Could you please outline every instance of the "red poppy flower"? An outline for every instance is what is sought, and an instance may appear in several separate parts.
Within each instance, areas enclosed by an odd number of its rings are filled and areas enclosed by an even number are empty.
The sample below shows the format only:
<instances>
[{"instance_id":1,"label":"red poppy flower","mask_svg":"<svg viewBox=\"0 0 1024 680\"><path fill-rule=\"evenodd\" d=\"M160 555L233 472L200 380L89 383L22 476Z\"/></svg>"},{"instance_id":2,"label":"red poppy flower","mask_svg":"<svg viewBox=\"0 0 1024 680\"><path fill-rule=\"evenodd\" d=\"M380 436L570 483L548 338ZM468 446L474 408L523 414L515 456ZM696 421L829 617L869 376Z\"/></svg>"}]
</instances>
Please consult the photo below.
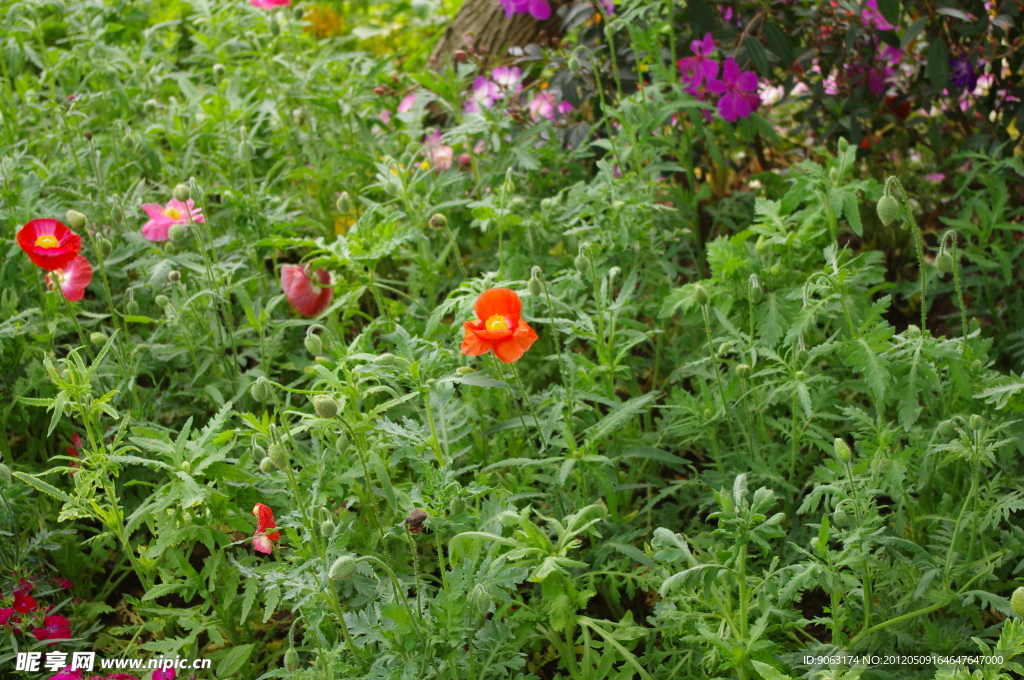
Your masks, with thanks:
<instances>
[{"instance_id":1,"label":"red poppy flower","mask_svg":"<svg viewBox=\"0 0 1024 680\"><path fill-rule=\"evenodd\" d=\"M312 280L309 268L305 266L286 265L281 268L281 287L288 301L303 315L313 317L323 312L331 302L334 290L331 286L331 276L325 269L318 269L315 274L317 281Z\"/></svg>"},{"instance_id":2,"label":"red poppy flower","mask_svg":"<svg viewBox=\"0 0 1024 680\"><path fill-rule=\"evenodd\" d=\"M16 591L13 606L14 611L21 613L27 613L39 607L36 601L32 596L22 592Z\"/></svg>"},{"instance_id":3,"label":"red poppy flower","mask_svg":"<svg viewBox=\"0 0 1024 680\"><path fill-rule=\"evenodd\" d=\"M465 337L461 346L461 351L468 356L479 356L491 351L504 363L511 363L519 360L538 338L537 333L520 317L522 305L521 300L515 292L506 288L495 288L486 291L477 299L474 309L478 319L464 323Z\"/></svg>"},{"instance_id":4,"label":"red poppy flower","mask_svg":"<svg viewBox=\"0 0 1024 680\"><path fill-rule=\"evenodd\" d=\"M58 640L70 638L72 633L68 619L62 616L48 616L44 618L44 628L37 628L32 631L37 640L41 641L46 640ZM57 643L48 643L52 645Z\"/></svg>"},{"instance_id":5,"label":"red poppy flower","mask_svg":"<svg viewBox=\"0 0 1024 680\"><path fill-rule=\"evenodd\" d=\"M256 503L252 511L257 518L257 527L253 540L254 548L258 551L267 554L272 553L272 545L271 541L276 541L280 539L280 532L271 530L277 528L272 509L261 503Z\"/></svg>"},{"instance_id":6,"label":"red poppy flower","mask_svg":"<svg viewBox=\"0 0 1024 680\"><path fill-rule=\"evenodd\" d=\"M57 269L46 275L47 286L58 286L66 299L73 302L83 300L85 289L91 282L93 275L92 266L84 256L77 255L67 266Z\"/></svg>"},{"instance_id":7,"label":"red poppy flower","mask_svg":"<svg viewBox=\"0 0 1024 680\"><path fill-rule=\"evenodd\" d=\"M37 219L29 222L18 232L17 239L20 246L34 264L48 271L66 268L81 251L81 237L74 233L65 225L55 219Z\"/></svg>"}]
</instances>

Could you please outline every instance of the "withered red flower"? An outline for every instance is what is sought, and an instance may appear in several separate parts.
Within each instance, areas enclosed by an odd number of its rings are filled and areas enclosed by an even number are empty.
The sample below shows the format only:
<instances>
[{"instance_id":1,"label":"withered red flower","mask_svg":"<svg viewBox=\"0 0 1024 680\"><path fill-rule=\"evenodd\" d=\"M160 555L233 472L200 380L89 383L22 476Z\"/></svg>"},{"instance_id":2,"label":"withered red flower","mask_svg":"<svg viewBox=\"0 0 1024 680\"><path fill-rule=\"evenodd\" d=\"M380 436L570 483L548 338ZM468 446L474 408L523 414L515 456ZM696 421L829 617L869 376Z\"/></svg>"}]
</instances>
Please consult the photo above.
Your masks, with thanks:
<instances>
[{"instance_id":1,"label":"withered red flower","mask_svg":"<svg viewBox=\"0 0 1024 680\"><path fill-rule=\"evenodd\" d=\"M330 274L325 269L319 269L315 272L316 282L312 278L310 270L307 266L286 265L281 268L281 287L288 301L303 315L312 317L320 314L327 308L333 297L333 291Z\"/></svg>"}]
</instances>

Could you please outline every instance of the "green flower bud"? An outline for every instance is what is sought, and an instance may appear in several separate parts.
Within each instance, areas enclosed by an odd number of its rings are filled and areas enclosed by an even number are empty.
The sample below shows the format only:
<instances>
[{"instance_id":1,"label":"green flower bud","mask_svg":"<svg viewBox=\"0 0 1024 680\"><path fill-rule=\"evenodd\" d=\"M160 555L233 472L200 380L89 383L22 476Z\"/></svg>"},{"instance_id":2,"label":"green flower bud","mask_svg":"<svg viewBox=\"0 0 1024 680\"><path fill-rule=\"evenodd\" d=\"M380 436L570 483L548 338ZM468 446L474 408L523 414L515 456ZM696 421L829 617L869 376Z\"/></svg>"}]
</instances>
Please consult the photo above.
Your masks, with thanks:
<instances>
[{"instance_id":1,"label":"green flower bud","mask_svg":"<svg viewBox=\"0 0 1024 680\"><path fill-rule=\"evenodd\" d=\"M323 351L323 342L319 335L313 334L308 334L304 340L305 347L309 353L315 356L320 355Z\"/></svg>"},{"instance_id":2,"label":"green flower bud","mask_svg":"<svg viewBox=\"0 0 1024 680\"><path fill-rule=\"evenodd\" d=\"M300 667L300 659L298 654L294 648L290 647L284 655L284 666L287 671L292 672L298 671Z\"/></svg>"},{"instance_id":3,"label":"green flower bud","mask_svg":"<svg viewBox=\"0 0 1024 680\"><path fill-rule=\"evenodd\" d=\"M395 364L396 358L393 354L389 353L385 353L380 355L375 359L375 363L381 366L389 366Z\"/></svg>"},{"instance_id":4,"label":"green flower bud","mask_svg":"<svg viewBox=\"0 0 1024 680\"><path fill-rule=\"evenodd\" d=\"M710 408L706 408L703 412L703 418L706 420L711 420L713 416L713 412Z\"/></svg>"},{"instance_id":5,"label":"green flower bud","mask_svg":"<svg viewBox=\"0 0 1024 680\"><path fill-rule=\"evenodd\" d=\"M738 364L736 367L736 374L741 380L745 380L749 377L751 369L750 365L744 364Z\"/></svg>"},{"instance_id":6,"label":"green flower bud","mask_svg":"<svg viewBox=\"0 0 1024 680\"><path fill-rule=\"evenodd\" d=\"M254 460L262 460L262 458L266 457L266 451L263 447L258 444L253 443L252 448L252 453Z\"/></svg>"},{"instance_id":7,"label":"green flower bud","mask_svg":"<svg viewBox=\"0 0 1024 680\"><path fill-rule=\"evenodd\" d=\"M898 217L899 207L896 199L887 194L880 199L876 205L877 214L879 218L885 226L889 225Z\"/></svg>"},{"instance_id":8,"label":"green flower bud","mask_svg":"<svg viewBox=\"0 0 1024 680\"><path fill-rule=\"evenodd\" d=\"M758 238L755 244L755 250L758 254L763 256L770 251L771 245L766 236L762 234Z\"/></svg>"},{"instance_id":9,"label":"green flower bud","mask_svg":"<svg viewBox=\"0 0 1024 680\"><path fill-rule=\"evenodd\" d=\"M954 260L951 254L947 250L942 250L937 256L935 260L935 266L938 271L944 274L951 273L954 269Z\"/></svg>"},{"instance_id":10,"label":"green flower bud","mask_svg":"<svg viewBox=\"0 0 1024 680\"><path fill-rule=\"evenodd\" d=\"M783 268L781 263L775 262L777 263L773 264L769 270L769 273L773 276L778 276L783 272Z\"/></svg>"},{"instance_id":11,"label":"green flower bud","mask_svg":"<svg viewBox=\"0 0 1024 680\"><path fill-rule=\"evenodd\" d=\"M484 586L478 583L471 592L468 599L471 606L475 606L482 616L487 613L492 603L491 597Z\"/></svg>"},{"instance_id":12,"label":"green flower bud","mask_svg":"<svg viewBox=\"0 0 1024 680\"><path fill-rule=\"evenodd\" d=\"M693 290L694 300L699 306L704 307L708 305L710 301L710 297L706 289L700 284L696 284Z\"/></svg>"},{"instance_id":13,"label":"green flower bud","mask_svg":"<svg viewBox=\"0 0 1024 680\"><path fill-rule=\"evenodd\" d=\"M795 380L800 381L805 380L807 377L807 373L801 370L797 371L794 375Z\"/></svg>"},{"instance_id":14,"label":"green flower bud","mask_svg":"<svg viewBox=\"0 0 1024 680\"><path fill-rule=\"evenodd\" d=\"M543 291L543 287L541 281L535 277L531 277L528 282L528 291L532 297L538 297L542 295Z\"/></svg>"},{"instance_id":15,"label":"green flower bud","mask_svg":"<svg viewBox=\"0 0 1024 680\"><path fill-rule=\"evenodd\" d=\"M168 281L172 283L176 283L180 281L181 276L179 271L175 270L170 270L167 275Z\"/></svg>"},{"instance_id":16,"label":"green flower bud","mask_svg":"<svg viewBox=\"0 0 1024 680\"><path fill-rule=\"evenodd\" d=\"M260 402L264 402L269 401L272 395L270 383L264 378L260 376L253 384L250 389L251 396Z\"/></svg>"},{"instance_id":17,"label":"green flower bud","mask_svg":"<svg viewBox=\"0 0 1024 680\"><path fill-rule=\"evenodd\" d=\"M540 207L543 212L548 212L553 206L554 208L555 202L551 198L545 198L540 201Z\"/></svg>"},{"instance_id":18,"label":"green flower bud","mask_svg":"<svg viewBox=\"0 0 1024 680\"><path fill-rule=\"evenodd\" d=\"M614 215L620 213L625 206L624 202L620 200L615 200L611 205L611 210Z\"/></svg>"},{"instance_id":19,"label":"green flower bud","mask_svg":"<svg viewBox=\"0 0 1024 680\"><path fill-rule=\"evenodd\" d=\"M97 249L102 257L108 257L113 251L114 247L111 241L107 238L103 236L99 236L96 240Z\"/></svg>"},{"instance_id":20,"label":"green flower bud","mask_svg":"<svg viewBox=\"0 0 1024 680\"><path fill-rule=\"evenodd\" d=\"M281 30L280 26L277 21L272 19L269 26L271 34L276 37L280 35Z\"/></svg>"},{"instance_id":21,"label":"green flower bud","mask_svg":"<svg viewBox=\"0 0 1024 680\"><path fill-rule=\"evenodd\" d=\"M322 394L314 396L312 401L315 411L320 418L330 419L337 415L339 406L337 401L329 395Z\"/></svg>"},{"instance_id":22,"label":"green flower bud","mask_svg":"<svg viewBox=\"0 0 1024 680\"><path fill-rule=\"evenodd\" d=\"M442 214L436 213L429 219L428 224L433 228L438 229L442 229L448 227L448 221L446 217Z\"/></svg>"},{"instance_id":23,"label":"green flower bud","mask_svg":"<svg viewBox=\"0 0 1024 680\"><path fill-rule=\"evenodd\" d=\"M164 295L156 295L155 300L156 304L161 307L167 307L170 303L169 298Z\"/></svg>"},{"instance_id":24,"label":"green flower bud","mask_svg":"<svg viewBox=\"0 0 1024 680\"><path fill-rule=\"evenodd\" d=\"M852 458L852 453L848 444L841 438L836 438L834 441L834 454L837 459L844 464L849 462Z\"/></svg>"},{"instance_id":25,"label":"green flower bud","mask_svg":"<svg viewBox=\"0 0 1024 680\"><path fill-rule=\"evenodd\" d=\"M351 578L356 574L357 566L357 560L349 556L341 556L331 565L328 576L333 580L346 580Z\"/></svg>"},{"instance_id":26,"label":"green flower bud","mask_svg":"<svg viewBox=\"0 0 1024 680\"><path fill-rule=\"evenodd\" d=\"M502 190L506 195L514 193L516 190L516 186L512 180L510 175L508 175L503 183L501 187Z\"/></svg>"},{"instance_id":27,"label":"green flower bud","mask_svg":"<svg viewBox=\"0 0 1024 680\"><path fill-rule=\"evenodd\" d=\"M466 506L464 499L457 497L451 501L449 508L450 514L455 515L462 513L465 510Z\"/></svg>"},{"instance_id":28,"label":"green flower bud","mask_svg":"<svg viewBox=\"0 0 1024 680\"><path fill-rule=\"evenodd\" d=\"M1011 610L1019 617L1024 618L1024 587L1018 587L1013 593L1011 597Z\"/></svg>"},{"instance_id":29,"label":"green flower bud","mask_svg":"<svg viewBox=\"0 0 1024 680\"><path fill-rule=\"evenodd\" d=\"M750 288L749 293L750 301L755 304L761 300L763 292L760 285L759 277L755 274L751 274L749 281Z\"/></svg>"},{"instance_id":30,"label":"green flower bud","mask_svg":"<svg viewBox=\"0 0 1024 680\"><path fill-rule=\"evenodd\" d=\"M464 376L477 371L471 367L465 366L461 366L456 368L457 375Z\"/></svg>"},{"instance_id":31,"label":"green flower bud","mask_svg":"<svg viewBox=\"0 0 1024 680\"><path fill-rule=\"evenodd\" d=\"M580 71L581 66L579 61L574 52L570 57L567 64L568 69L573 75L577 75Z\"/></svg>"},{"instance_id":32,"label":"green flower bud","mask_svg":"<svg viewBox=\"0 0 1024 680\"><path fill-rule=\"evenodd\" d=\"M273 473L277 469L270 457L264 457L260 463L260 470L264 473L269 474Z\"/></svg>"},{"instance_id":33,"label":"green flower bud","mask_svg":"<svg viewBox=\"0 0 1024 680\"><path fill-rule=\"evenodd\" d=\"M347 191L342 191L335 204L338 211L344 215L350 215L353 211L353 204L351 196Z\"/></svg>"},{"instance_id":34,"label":"green flower bud","mask_svg":"<svg viewBox=\"0 0 1024 680\"><path fill-rule=\"evenodd\" d=\"M188 235L188 228L183 224L173 224L169 227L168 234L169 239L173 242L182 242Z\"/></svg>"},{"instance_id":35,"label":"green flower bud","mask_svg":"<svg viewBox=\"0 0 1024 680\"><path fill-rule=\"evenodd\" d=\"M580 253L575 259L574 263L577 270L580 274L586 274L588 268L589 262L588 258L584 254Z\"/></svg>"},{"instance_id":36,"label":"green flower bud","mask_svg":"<svg viewBox=\"0 0 1024 680\"><path fill-rule=\"evenodd\" d=\"M8 466L4 463L0 463L0 484L5 485L10 485L12 481L12 475L10 470Z\"/></svg>"},{"instance_id":37,"label":"green flower bud","mask_svg":"<svg viewBox=\"0 0 1024 680\"><path fill-rule=\"evenodd\" d=\"M226 72L226 68L222 63L218 63L213 66L212 70L215 81L218 82L225 76Z\"/></svg>"},{"instance_id":38,"label":"green flower bud","mask_svg":"<svg viewBox=\"0 0 1024 680\"><path fill-rule=\"evenodd\" d=\"M283 469L290 466L290 459L286 447L281 442L276 442L269 447L268 452L268 457L277 469Z\"/></svg>"},{"instance_id":39,"label":"green flower bud","mask_svg":"<svg viewBox=\"0 0 1024 680\"><path fill-rule=\"evenodd\" d=\"M921 336L921 331L920 327L914 324L909 324L905 332L905 336L913 338Z\"/></svg>"},{"instance_id":40,"label":"green flower bud","mask_svg":"<svg viewBox=\"0 0 1024 680\"><path fill-rule=\"evenodd\" d=\"M90 336L90 342L94 345L100 346L106 343L108 338L104 333L100 332L93 332Z\"/></svg>"},{"instance_id":41,"label":"green flower bud","mask_svg":"<svg viewBox=\"0 0 1024 680\"><path fill-rule=\"evenodd\" d=\"M849 516L841 504L835 508L832 517L832 524L840 528L846 527L849 522Z\"/></svg>"},{"instance_id":42,"label":"green flower bud","mask_svg":"<svg viewBox=\"0 0 1024 680\"><path fill-rule=\"evenodd\" d=\"M970 428L976 431L981 431L984 426L984 421L980 415L972 415L969 420Z\"/></svg>"},{"instance_id":43,"label":"green flower bud","mask_svg":"<svg viewBox=\"0 0 1024 680\"><path fill-rule=\"evenodd\" d=\"M335 524L330 520L326 520L320 524L320 533L322 537L327 538L331 536L333 532Z\"/></svg>"},{"instance_id":44,"label":"green flower bud","mask_svg":"<svg viewBox=\"0 0 1024 680\"><path fill-rule=\"evenodd\" d=\"M66 218L69 226L73 229L80 230L85 228L87 224L87 218L83 213L73 210L68 210L66 214Z\"/></svg>"},{"instance_id":45,"label":"green flower bud","mask_svg":"<svg viewBox=\"0 0 1024 680\"><path fill-rule=\"evenodd\" d=\"M189 185L180 183L173 188L173 196L177 201L185 202L191 198L191 190Z\"/></svg>"},{"instance_id":46,"label":"green flower bud","mask_svg":"<svg viewBox=\"0 0 1024 680\"><path fill-rule=\"evenodd\" d=\"M125 311L127 315L132 316L139 314L139 306L137 302L133 299L128 301L125 305Z\"/></svg>"},{"instance_id":47,"label":"green flower bud","mask_svg":"<svg viewBox=\"0 0 1024 680\"><path fill-rule=\"evenodd\" d=\"M144 112L149 113L156 111L159 107L159 102L154 99L149 99L144 102L143 106Z\"/></svg>"},{"instance_id":48,"label":"green flower bud","mask_svg":"<svg viewBox=\"0 0 1024 680\"><path fill-rule=\"evenodd\" d=\"M349 448L349 441L346 434L342 433L337 438L335 442L335 448L340 454Z\"/></svg>"},{"instance_id":49,"label":"green flower bud","mask_svg":"<svg viewBox=\"0 0 1024 680\"><path fill-rule=\"evenodd\" d=\"M191 473L192 467L189 461L183 461L180 466L180 470L186 474Z\"/></svg>"}]
</instances>

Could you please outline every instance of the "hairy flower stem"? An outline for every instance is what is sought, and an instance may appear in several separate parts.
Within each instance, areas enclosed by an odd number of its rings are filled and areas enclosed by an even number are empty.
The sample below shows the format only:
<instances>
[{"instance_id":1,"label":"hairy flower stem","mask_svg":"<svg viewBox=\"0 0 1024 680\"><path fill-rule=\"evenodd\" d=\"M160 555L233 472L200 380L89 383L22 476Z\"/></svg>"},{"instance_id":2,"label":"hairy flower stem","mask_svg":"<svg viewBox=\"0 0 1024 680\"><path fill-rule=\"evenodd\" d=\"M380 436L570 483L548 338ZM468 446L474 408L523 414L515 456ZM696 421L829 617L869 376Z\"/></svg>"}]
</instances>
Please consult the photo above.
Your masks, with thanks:
<instances>
[{"instance_id":1,"label":"hairy flower stem","mask_svg":"<svg viewBox=\"0 0 1024 680\"><path fill-rule=\"evenodd\" d=\"M389 577L393 587L395 598L401 603L410 619L410 622L418 637L422 637L417 623L417 619L409 607L407 599L402 592L401 585L391 567L386 564L377 558L372 556L363 556L358 559L368 561L375 563L385 570Z\"/></svg>"},{"instance_id":2,"label":"hairy flower stem","mask_svg":"<svg viewBox=\"0 0 1024 680\"><path fill-rule=\"evenodd\" d=\"M953 263L953 272L954 285L958 300L961 318L963 342L961 348L961 357L964 356L967 346L968 328L965 305L962 292L960 270L958 267L959 262L957 246L959 235L955 230L950 229L940 238L940 253L946 245L947 241L951 238L951 242Z\"/></svg>"},{"instance_id":3,"label":"hairy flower stem","mask_svg":"<svg viewBox=\"0 0 1024 680\"><path fill-rule=\"evenodd\" d=\"M600 363L603 364L606 358L610 363L609 348L606 343L604 321L604 310L600 288L600 283L596 272L596 268L592 257L588 257L594 290L595 303L597 308L598 336L598 348Z\"/></svg>"},{"instance_id":4,"label":"hairy flower stem","mask_svg":"<svg viewBox=\"0 0 1024 680\"><path fill-rule=\"evenodd\" d=\"M461 252L456 239L450 227L446 221L444 228L445 232L452 246L455 257L455 260L463 280L468 280L468 275L462 260Z\"/></svg>"},{"instance_id":5,"label":"hairy flower stem","mask_svg":"<svg viewBox=\"0 0 1024 680\"><path fill-rule=\"evenodd\" d=\"M907 218L910 222L912 235L914 239L919 265L919 273L921 293L921 326L922 332L927 330L926 280L927 271L925 267L923 247L923 239L914 219L906 192L897 177L891 176L886 180L885 187L886 194L890 192L890 184L894 184L899 188Z\"/></svg>"},{"instance_id":6,"label":"hairy flower stem","mask_svg":"<svg viewBox=\"0 0 1024 680\"><path fill-rule=\"evenodd\" d=\"M60 296L74 325L90 364L93 360L93 356L89 347L89 342L78 320L75 312L70 301L61 293Z\"/></svg>"},{"instance_id":7,"label":"hairy flower stem","mask_svg":"<svg viewBox=\"0 0 1024 680\"><path fill-rule=\"evenodd\" d=\"M407 523L404 527L407 540L409 544L413 565L414 587L416 596L417 610L417 615L422 615L422 601L420 583L419 570L418 547Z\"/></svg>"},{"instance_id":8,"label":"hairy flower stem","mask_svg":"<svg viewBox=\"0 0 1024 680\"><path fill-rule=\"evenodd\" d=\"M537 429L537 435L543 445L545 444L542 430L535 411L519 375L518 371L514 362L512 362L511 367L523 401L530 413ZM546 446L540 450L543 451Z\"/></svg>"},{"instance_id":9,"label":"hairy flower stem","mask_svg":"<svg viewBox=\"0 0 1024 680\"><path fill-rule=\"evenodd\" d=\"M705 328L707 341L712 364L711 369L714 374L727 425L733 445L736 445L736 438L732 423L727 400L719 369L719 364L717 354L713 344L713 340L711 332L708 305L701 305Z\"/></svg>"},{"instance_id":10,"label":"hairy flower stem","mask_svg":"<svg viewBox=\"0 0 1024 680\"><path fill-rule=\"evenodd\" d=\"M552 336L556 351L560 371L567 396L568 415L565 420L568 430L568 434L574 438L573 420L574 416L573 391L573 383L568 373L562 353L562 348L557 328L555 322L553 305L546 280L543 276L539 276L543 289L547 305Z\"/></svg>"},{"instance_id":11,"label":"hairy flower stem","mask_svg":"<svg viewBox=\"0 0 1024 680\"><path fill-rule=\"evenodd\" d=\"M949 581L949 577L956 546L968 506L973 505L974 500L979 484L979 478L980 464L976 461L972 463L971 486L967 496L965 499L960 512L957 518L947 554L943 575L944 580L948 587Z\"/></svg>"}]
</instances>

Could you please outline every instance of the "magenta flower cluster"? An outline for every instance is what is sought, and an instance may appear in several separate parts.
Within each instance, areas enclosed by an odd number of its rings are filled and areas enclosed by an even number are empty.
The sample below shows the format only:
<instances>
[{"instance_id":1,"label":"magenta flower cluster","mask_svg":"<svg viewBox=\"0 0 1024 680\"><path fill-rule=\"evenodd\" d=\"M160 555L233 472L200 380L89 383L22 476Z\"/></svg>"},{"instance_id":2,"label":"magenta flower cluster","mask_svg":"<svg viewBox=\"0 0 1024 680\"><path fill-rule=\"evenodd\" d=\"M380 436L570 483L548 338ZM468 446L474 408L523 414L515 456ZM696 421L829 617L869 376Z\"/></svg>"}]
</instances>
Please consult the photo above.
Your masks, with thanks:
<instances>
[{"instance_id":1,"label":"magenta flower cluster","mask_svg":"<svg viewBox=\"0 0 1024 680\"><path fill-rule=\"evenodd\" d=\"M742 71L734 59L730 56L721 65L711 56L716 48L711 34L707 33L702 40L695 40L690 44L693 56L680 59L677 63L686 92L702 101L709 101L709 95L716 95L718 112L726 122L734 122L739 119L749 117L761 104L761 98L756 92L759 84L757 76L751 71Z\"/></svg>"},{"instance_id":2,"label":"magenta flower cluster","mask_svg":"<svg viewBox=\"0 0 1024 680\"><path fill-rule=\"evenodd\" d=\"M464 113L482 113L483 109L492 109L500 102L510 103L513 98L521 93L523 89L522 81L523 75L519 67L500 66L493 69L489 77L479 76L475 80L463 107ZM571 112L573 108L569 101L559 100L552 91L540 91L528 102L527 109L535 122L543 119L554 120Z\"/></svg>"}]
</instances>

